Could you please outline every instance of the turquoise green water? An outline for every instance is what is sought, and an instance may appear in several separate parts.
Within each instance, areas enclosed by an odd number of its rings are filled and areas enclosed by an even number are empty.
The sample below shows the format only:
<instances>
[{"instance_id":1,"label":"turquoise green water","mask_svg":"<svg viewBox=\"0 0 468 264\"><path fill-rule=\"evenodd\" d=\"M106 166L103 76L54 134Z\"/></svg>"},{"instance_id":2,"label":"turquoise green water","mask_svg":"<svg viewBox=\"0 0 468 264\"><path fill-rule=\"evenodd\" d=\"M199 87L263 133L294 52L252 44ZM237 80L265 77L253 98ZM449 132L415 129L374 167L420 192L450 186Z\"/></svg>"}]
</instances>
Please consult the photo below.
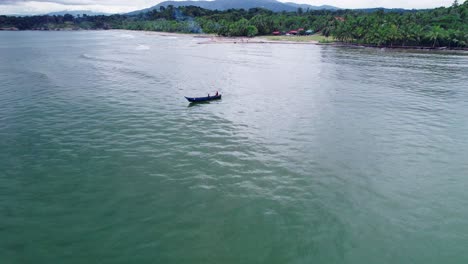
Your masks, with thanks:
<instances>
[{"instance_id":1,"label":"turquoise green water","mask_svg":"<svg viewBox=\"0 0 468 264\"><path fill-rule=\"evenodd\" d=\"M468 227L468 56L461 54L414 53L371 49L350 49L303 45L199 45L200 38L160 36L145 33L112 31L105 32L0 32L0 256L2 264L33 263L468 263ZM223 101L189 107L183 96L201 96L216 90L223 92Z\"/></svg>"}]
</instances>

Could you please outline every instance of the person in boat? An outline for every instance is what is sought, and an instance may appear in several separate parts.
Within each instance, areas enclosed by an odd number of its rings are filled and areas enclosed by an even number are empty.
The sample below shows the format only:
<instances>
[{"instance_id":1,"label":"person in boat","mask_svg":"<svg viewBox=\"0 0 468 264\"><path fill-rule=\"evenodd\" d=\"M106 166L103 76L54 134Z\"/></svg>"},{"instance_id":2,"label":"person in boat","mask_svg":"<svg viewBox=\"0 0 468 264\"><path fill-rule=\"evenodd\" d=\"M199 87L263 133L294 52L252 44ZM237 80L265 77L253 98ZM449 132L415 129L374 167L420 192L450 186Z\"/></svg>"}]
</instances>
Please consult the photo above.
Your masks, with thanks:
<instances>
[{"instance_id":1,"label":"person in boat","mask_svg":"<svg viewBox=\"0 0 468 264\"><path fill-rule=\"evenodd\" d=\"M218 96L219 94L217 90L215 96Z\"/></svg>"}]
</instances>

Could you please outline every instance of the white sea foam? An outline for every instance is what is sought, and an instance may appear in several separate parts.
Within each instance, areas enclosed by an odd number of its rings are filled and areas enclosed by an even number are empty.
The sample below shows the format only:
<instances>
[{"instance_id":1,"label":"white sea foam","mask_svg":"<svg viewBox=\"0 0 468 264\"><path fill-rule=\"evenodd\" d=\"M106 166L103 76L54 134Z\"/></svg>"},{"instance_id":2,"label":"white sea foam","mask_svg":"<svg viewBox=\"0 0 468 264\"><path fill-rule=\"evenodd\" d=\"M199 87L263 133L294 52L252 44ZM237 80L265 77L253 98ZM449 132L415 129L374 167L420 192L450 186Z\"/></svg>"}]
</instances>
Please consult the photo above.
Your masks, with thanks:
<instances>
[{"instance_id":1,"label":"white sea foam","mask_svg":"<svg viewBox=\"0 0 468 264\"><path fill-rule=\"evenodd\" d=\"M134 49L139 50L148 50L151 48L149 46L145 45L139 45Z\"/></svg>"},{"instance_id":2,"label":"white sea foam","mask_svg":"<svg viewBox=\"0 0 468 264\"><path fill-rule=\"evenodd\" d=\"M128 34L120 34L118 35L117 36L117 37L122 38L130 39L134 39L135 37L134 35Z\"/></svg>"}]
</instances>

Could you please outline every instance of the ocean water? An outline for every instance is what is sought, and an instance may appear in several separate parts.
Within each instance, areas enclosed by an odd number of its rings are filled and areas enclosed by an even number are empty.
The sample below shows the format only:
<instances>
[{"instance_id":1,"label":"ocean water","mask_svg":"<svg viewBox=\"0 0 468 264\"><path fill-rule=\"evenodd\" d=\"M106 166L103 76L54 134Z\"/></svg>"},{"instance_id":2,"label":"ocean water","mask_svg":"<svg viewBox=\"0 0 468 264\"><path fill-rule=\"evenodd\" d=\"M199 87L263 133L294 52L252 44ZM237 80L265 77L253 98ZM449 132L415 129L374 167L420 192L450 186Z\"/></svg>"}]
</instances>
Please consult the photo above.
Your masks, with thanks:
<instances>
[{"instance_id":1,"label":"ocean water","mask_svg":"<svg viewBox=\"0 0 468 264\"><path fill-rule=\"evenodd\" d=\"M412 263L468 263L468 55L461 53L435 53L304 45L232 44L198 44L202 39L185 36L170 36L130 31L97 31L93 32L0 32L0 263ZM189 105L183 96L204 96L217 90L223 94L223 99L209 104Z\"/></svg>"}]
</instances>

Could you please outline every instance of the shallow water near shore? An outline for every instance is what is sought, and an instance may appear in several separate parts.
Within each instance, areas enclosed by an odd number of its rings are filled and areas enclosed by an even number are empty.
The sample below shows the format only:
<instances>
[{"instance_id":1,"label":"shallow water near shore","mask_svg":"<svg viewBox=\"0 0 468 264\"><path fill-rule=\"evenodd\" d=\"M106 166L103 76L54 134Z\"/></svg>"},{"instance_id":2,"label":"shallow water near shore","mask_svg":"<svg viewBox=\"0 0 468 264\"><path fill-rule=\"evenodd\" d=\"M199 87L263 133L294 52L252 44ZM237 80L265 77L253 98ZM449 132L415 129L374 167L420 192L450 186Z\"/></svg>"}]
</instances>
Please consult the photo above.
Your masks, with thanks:
<instances>
[{"instance_id":1,"label":"shallow water near shore","mask_svg":"<svg viewBox=\"0 0 468 264\"><path fill-rule=\"evenodd\" d=\"M228 44L199 45L199 39L188 36L168 36L126 31L82 32L0 32L0 263L410 263L466 263L468 239L468 158L468 56L461 54L418 53L373 49L359 49L309 45ZM184 96L204 96L217 90L223 94L223 100L190 107Z\"/></svg>"}]
</instances>

